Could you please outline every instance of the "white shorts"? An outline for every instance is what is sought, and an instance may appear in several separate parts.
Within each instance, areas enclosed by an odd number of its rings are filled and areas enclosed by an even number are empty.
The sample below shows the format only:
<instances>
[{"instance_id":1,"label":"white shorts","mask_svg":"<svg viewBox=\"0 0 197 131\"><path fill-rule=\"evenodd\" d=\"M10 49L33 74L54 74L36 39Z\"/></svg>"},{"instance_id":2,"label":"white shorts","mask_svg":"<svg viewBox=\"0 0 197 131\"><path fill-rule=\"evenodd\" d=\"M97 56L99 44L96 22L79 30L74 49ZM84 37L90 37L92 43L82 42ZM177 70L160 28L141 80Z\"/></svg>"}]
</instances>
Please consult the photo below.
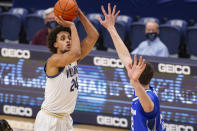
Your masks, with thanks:
<instances>
[{"instance_id":1,"label":"white shorts","mask_svg":"<svg viewBox=\"0 0 197 131\"><path fill-rule=\"evenodd\" d=\"M37 115L36 118L34 127L34 131L73 131L73 121L70 115L66 116L62 117L64 118L59 118L48 114L42 110L40 110Z\"/></svg>"}]
</instances>

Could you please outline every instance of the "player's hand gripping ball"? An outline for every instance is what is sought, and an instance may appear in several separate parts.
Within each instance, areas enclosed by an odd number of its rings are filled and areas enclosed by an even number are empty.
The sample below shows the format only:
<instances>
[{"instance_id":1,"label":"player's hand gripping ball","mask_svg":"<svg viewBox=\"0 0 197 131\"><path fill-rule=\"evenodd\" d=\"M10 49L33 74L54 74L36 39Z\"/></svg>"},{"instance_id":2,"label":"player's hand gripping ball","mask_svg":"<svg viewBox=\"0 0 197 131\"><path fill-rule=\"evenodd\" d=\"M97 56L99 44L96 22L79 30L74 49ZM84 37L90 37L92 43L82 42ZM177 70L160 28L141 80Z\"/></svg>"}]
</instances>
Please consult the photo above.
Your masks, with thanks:
<instances>
[{"instance_id":1,"label":"player's hand gripping ball","mask_svg":"<svg viewBox=\"0 0 197 131\"><path fill-rule=\"evenodd\" d=\"M64 20L71 21L75 21L73 20L77 17L78 13L78 6L76 1L74 0L58 0L55 5L54 8L54 15L57 17L61 16Z\"/></svg>"}]
</instances>

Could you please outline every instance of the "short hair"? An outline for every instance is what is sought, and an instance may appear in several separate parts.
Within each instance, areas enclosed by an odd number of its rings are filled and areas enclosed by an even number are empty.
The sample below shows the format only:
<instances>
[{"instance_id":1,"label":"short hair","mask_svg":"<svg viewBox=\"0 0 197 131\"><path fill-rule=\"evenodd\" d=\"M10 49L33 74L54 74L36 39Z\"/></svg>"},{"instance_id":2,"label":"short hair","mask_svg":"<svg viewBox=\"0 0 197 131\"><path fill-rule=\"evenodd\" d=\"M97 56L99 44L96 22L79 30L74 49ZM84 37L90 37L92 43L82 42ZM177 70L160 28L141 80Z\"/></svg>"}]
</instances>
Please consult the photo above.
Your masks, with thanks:
<instances>
[{"instance_id":1,"label":"short hair","mask_svg":"<svg viewBox=\"0 0 197 131\"><path fill-rule=\"evenodd\" d=\"M62 31L66 31L67 32L71 35L71 31L70 28L61 26L58 26L56 27L49 33L48 38L48 47L52 53L57 53L57 48L54 47L54 43L55 43L57 38L57 34Z\"/></svg>"},{"instance_id":2,"label":"short hair","mask_svg":"<svg viewBox=\"0 0 197 131\"><path fill-rule=\"evenodd\" d=\"M145 70L144 70L139 78L139 82L143 85L148 85L150 82L154 74L154 69L151 63L150 63L146 61L145 63L146 65Z\"/></svg>"},{"instance_id":3,"label":"short hair","mask_svg":"<svg viewBox=\"0 0 197 131\"><path fill-rule=\"evenodd\" d=\"M49 8L45 10L44 11L44 18L45 20L46 16L54 11L54 8L52 7L50 8Z\"/></svg>"}]
</instances>

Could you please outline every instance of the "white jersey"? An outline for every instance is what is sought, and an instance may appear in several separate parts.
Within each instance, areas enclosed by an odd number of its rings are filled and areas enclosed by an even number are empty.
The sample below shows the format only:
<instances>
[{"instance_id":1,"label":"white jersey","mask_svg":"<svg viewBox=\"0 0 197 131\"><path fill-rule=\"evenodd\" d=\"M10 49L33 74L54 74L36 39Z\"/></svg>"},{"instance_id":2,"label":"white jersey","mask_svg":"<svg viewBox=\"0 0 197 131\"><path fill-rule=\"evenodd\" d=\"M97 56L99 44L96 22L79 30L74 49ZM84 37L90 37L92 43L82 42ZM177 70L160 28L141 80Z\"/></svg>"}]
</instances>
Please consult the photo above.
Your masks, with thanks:
<instances>
[{"instance_id":1,"label":"white jersey","mask_svg":"<svg viewBox=\"0 0 197 131\"><path fill-rule=\"evenodd\" d=\"M77 83L78 77L77 62L73 62L73 63L69 65L62 68L56 76L47 76L46 80L45 97L44 101L42 105L42 108L49 112L53 113L66 114L71 114L74 110L76 104L78 92L78 81Z\"/></svg>"}]
</instances>

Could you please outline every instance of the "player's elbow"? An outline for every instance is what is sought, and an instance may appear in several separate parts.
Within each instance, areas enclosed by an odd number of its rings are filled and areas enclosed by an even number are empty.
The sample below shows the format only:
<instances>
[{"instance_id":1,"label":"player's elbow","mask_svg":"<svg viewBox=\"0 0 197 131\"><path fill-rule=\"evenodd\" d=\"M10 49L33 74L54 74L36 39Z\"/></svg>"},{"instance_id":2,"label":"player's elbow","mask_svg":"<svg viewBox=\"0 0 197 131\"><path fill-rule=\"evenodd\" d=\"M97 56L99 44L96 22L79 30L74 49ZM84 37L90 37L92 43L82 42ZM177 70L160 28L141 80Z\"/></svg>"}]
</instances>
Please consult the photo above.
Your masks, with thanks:
<instances>
[{"instance_id":1,"label":"player's elbow","mask_svg":"<svg viewBox=\"0 0 197 131\"><path fill-rule=\"evenodd\" d=\"M152 112L154 108L154 104L152 102L151 104L145 107L144 110L144 111L148 113L148 112Z\"/></svg>"},{"instance_id":2,"label":"player's elbow","mask_svg":"<svg viewBox=\"0 0 197 131\"><path fill-rule=\"evenodd\" d=\"M99 38L99 34L97 30L95 33L95 39L97 40Z\"/></svg>"},{"instance_id":3,"label":"player's elbow","mask_svg":"<svg viewBox=\"0 0 197 131\"><path fill-rule=\"evenodd\" d=\"M98 39L99 38L99 34L97 30L95 30L95 31L89 34L90 39L95 43Z\"/></svg>"},{"instance_id":4,"label":"player's elbow","mask_svg":"<svg viewBox=\"0 0 197 131\"><path fill-rule=\"evenodd\" d=\"M81 54L81 50L77 50L72 52L72 56L76 59L80 58Z\"/></svg>"}]
</instances>

